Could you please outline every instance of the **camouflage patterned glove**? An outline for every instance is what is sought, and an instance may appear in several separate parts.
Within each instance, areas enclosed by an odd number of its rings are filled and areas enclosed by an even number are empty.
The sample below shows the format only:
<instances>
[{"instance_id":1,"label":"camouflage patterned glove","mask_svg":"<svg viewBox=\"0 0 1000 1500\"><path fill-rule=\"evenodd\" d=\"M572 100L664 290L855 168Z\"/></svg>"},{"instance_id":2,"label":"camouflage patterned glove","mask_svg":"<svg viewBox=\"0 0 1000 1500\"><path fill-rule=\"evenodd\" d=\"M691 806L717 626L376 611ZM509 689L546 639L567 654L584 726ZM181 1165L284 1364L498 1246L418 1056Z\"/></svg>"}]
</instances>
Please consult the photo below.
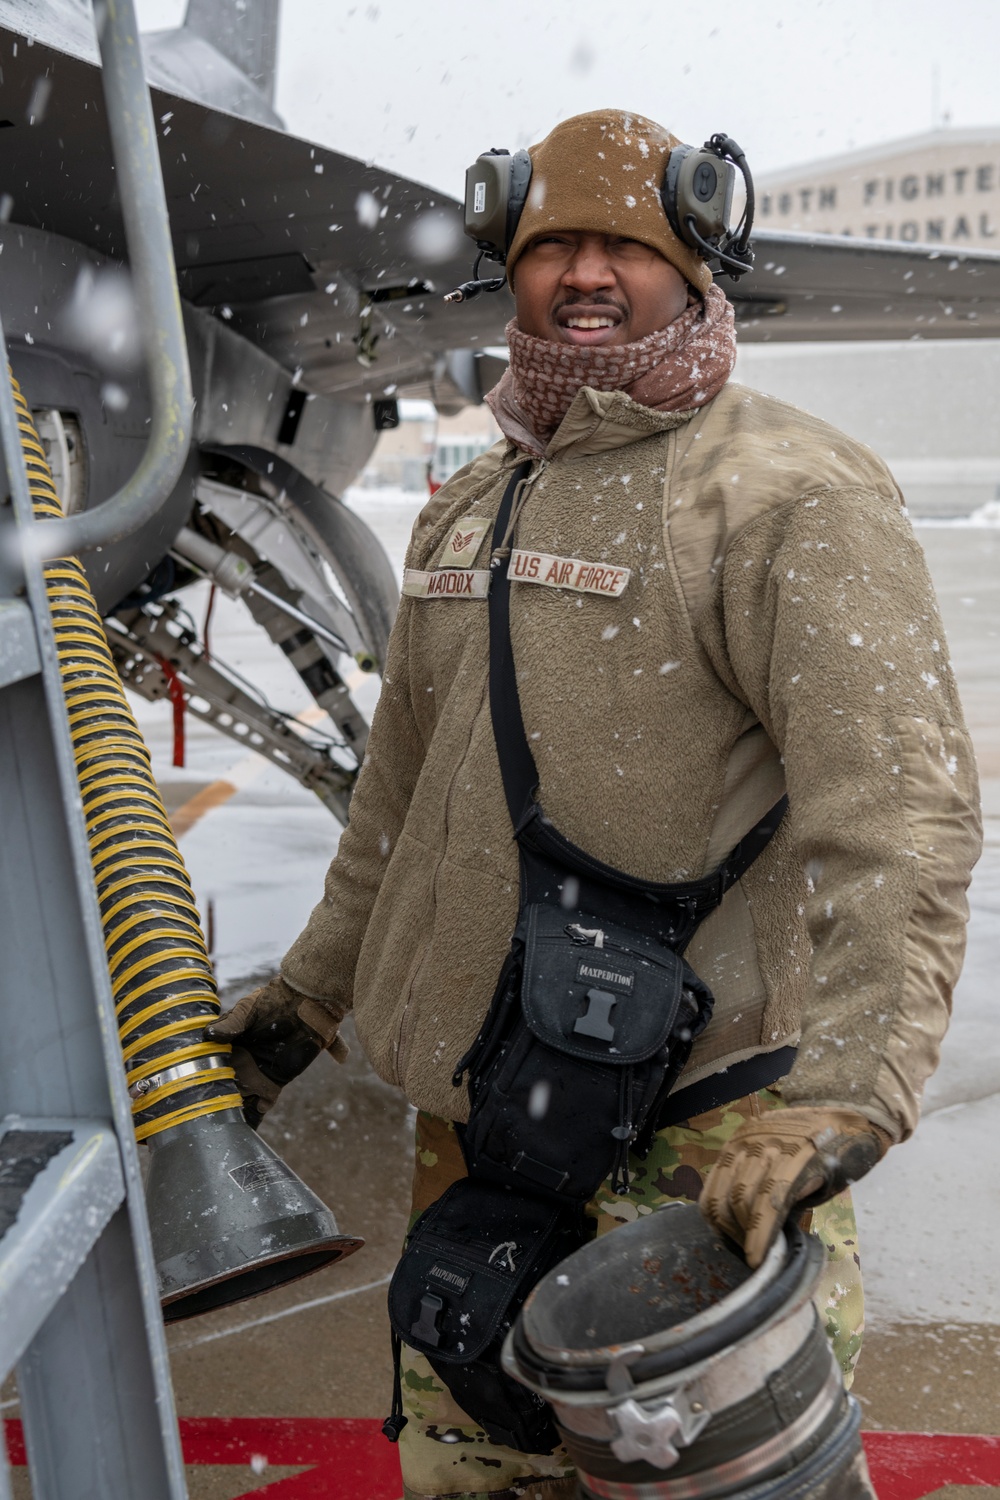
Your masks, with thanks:
<instances>
[{"instance_id":1,"label":"camouflage patterned glove","mask_svg":"<svg viewBox=\"0 0 1000 1500\"><path fill-rule=\"evenodd\" d=\"M868 1172L884 1154L892 1141L886 1133L853 1110L830 1107L791 1106L741 1124L711 1170L698 1204L710 1224L743 1245L748 1265L758 1267L792 1211L823 1203Z\"/></svg>"},{"instance_id":2,"label":"camouflage patterned glove","mask_svg":"<svg viewBox=\"0 0 1000 1500\"><path fill-rule=\"evenodd\" d=\"M302 995L278 976L237 1002L233 1009L205 1027L205 1039L234 1042L232 1058L237 1083L244 1100L244 1115L255 1130L280 1094L282 1087L304 1070L325 1048L341 1063L348 1055L347 1045L338 1035L340 1019L320 1003Z\"/></svg>"}]
</instances>

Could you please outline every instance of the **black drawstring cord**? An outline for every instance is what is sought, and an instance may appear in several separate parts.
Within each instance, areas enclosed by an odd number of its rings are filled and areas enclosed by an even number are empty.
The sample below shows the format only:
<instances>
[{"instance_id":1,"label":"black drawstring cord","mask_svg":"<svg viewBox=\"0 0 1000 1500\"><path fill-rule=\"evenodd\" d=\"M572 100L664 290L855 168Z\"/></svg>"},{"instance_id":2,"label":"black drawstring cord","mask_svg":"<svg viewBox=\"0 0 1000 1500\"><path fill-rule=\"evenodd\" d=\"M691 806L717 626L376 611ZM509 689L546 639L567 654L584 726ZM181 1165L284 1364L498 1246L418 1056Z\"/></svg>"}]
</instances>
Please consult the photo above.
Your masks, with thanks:
<instances>
[{"instance_id":1,"label":"black drawstring cord","mask_svg":"<svg viewBox=\"0 0 1000 1500\"><path fill-rule=\"evenodd\" d=\"M391 1413L382 1424L382 1432L389 1441L397 1443L403 1429L409 1420L403 1411L401 1381L401 1354L402 1340L393 1330L391 1338L393 1369L393 1384Z\"/></svg>"}]
</instances>

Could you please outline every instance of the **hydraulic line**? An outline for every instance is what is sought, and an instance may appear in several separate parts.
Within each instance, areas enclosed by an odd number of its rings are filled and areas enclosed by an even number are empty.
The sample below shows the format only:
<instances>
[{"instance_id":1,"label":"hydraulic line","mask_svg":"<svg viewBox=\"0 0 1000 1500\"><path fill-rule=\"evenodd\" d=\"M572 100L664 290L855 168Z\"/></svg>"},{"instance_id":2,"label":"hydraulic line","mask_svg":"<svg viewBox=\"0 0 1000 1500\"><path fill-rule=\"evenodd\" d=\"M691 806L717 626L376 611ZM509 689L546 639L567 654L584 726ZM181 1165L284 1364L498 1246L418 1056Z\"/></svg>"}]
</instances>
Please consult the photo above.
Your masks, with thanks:
<instances>
[{"instance_id":1,"label":"hydraulic line","mask_svg":"<svg viewBox=\"0 0 1000 1500\"><path fill-rule=\"evenodd\" d=\"M75 557L49 562L44 571L103 928L137 1139L142 1141L177 1124L241 1106L227 1044L205 1043L202 1028L219 1014L219 1001L191 885L151 771L149 754L127 702L86 576ZM60 518L62 513L51 472L23 395L11 374L29 488L37 518Z\"/></svg>"}]
</instances>

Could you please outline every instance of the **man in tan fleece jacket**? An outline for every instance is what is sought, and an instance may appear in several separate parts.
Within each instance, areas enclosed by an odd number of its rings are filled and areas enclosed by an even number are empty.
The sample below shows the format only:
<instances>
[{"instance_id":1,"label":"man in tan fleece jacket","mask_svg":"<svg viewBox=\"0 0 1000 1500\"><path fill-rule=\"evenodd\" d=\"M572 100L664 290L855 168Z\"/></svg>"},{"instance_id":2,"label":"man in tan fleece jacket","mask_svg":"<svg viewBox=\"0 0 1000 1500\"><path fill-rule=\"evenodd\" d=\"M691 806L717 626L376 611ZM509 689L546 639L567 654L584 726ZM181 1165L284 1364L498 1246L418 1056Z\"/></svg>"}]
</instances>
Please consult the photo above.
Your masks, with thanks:
<instances>
[{"instance_id":1,"label":"man in tan fleece jacket","mask_svg":"<svg viewBox=\"0 0 1000 1500\"><path fill-rule=\"evenodd\" d=\"M512 534L510 629L522 707L546 812L561 832L604 862L651 881L691 880L710 870L787 790L790 811L766 849L698 931L685 956L716 995L715 1011L676 1088L691 1103L681 1124L662 1131L627 1200L595 1200L599 1231L675 1197L690 1197L758 1263L792 1207L815 1206L813 1227L842 1241L843 1266L853 1272L853 1226L843 1189L915 1128L923 1085L935 1066L964 949L967 884L980 844L975 771L931 584L892 477L874 453L807 414L728 382L734 356L733 313L701 257L669 228L659 194L674 138L648 120L609 110L567 121L532 151L532 188L506 260L518 314L508 330L512 365L489 401L507 439L452 477L417 521L367 757L323 898L274 979L211 1029L246 1049L237 1058L249 1110L259 1119L284 1083L325 1046L336 1053L338 1022L353 1005L359 1038L379 1075L398 1084L421 1113L415 1204L422 1207L464 1170L450 1122L464 1119L467 1101L450 1076L483 1021L518 912L517 864L489 715L487 599L492 526L511 472L528 456L534 461ZM475 1433L413 1355L409 1431L401 1445L407 1496L572 1494L566 1463L479 1444L471 1457L432 1439L434 1432ZM840 1327L845 1370L858 1348Z\"/></svg>"}]
</instances>

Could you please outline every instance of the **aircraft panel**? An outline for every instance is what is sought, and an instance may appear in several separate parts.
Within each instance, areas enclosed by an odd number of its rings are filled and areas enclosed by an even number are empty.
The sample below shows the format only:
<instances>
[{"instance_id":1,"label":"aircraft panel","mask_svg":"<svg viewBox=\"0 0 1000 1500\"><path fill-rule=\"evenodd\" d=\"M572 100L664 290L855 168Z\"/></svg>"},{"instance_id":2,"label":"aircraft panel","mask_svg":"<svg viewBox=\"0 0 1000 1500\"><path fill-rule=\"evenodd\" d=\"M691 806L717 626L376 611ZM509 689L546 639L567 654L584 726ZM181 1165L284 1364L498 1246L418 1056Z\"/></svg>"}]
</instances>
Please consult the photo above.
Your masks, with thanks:
<instances>
[{"instance_id":1,"label":"aircraft panel","mask_svg":"<svg viewBox=\"0 0 1000 1500\"><path fill-rule=\"evenodd\" d=\"M424 376L436 353L457 345L498 343L512 306L506 293L460 308L444 305L441 294L469 275L471 247L461 232L459 205L424 187L271 128L245 121L154 88L152 95L177 264L183 292L202 305L232 308L232 324L292 368L302 367L302 383L317 391L380 389L409 371ZM98 69L90 62L37 41L31 48L12 26L0 26L0 62L4 77L3 117L9 123L0 132L0 192L9 196L8 215L13 221L56 232L118 258L125 254ZM370 374L357 363L353 340L370 293L376 295L372 330L381 340ZM44 111L31 113L40 79L46 80Z\"/></svg>"}]
</instances>

